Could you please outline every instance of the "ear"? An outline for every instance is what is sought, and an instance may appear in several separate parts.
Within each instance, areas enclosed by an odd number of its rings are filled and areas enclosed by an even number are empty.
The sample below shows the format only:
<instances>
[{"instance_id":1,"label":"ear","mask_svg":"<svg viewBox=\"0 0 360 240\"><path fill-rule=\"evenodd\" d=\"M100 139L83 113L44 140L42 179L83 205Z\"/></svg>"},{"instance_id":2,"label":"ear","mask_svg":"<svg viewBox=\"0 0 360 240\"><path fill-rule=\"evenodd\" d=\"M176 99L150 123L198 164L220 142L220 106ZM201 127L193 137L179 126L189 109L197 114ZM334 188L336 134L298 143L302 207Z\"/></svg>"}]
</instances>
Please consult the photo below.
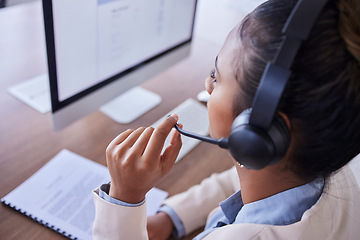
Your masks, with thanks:
<instances>
[{"instance_id":1,"label":"ear","mask_svg":"<svg viewBox=\"0 0 360 240\"><path fill-rule=\"evenodd\" d=\"M285 122L289 130L290 132L291 130L291 123L289 119L285 113L281 112L277 112L280 116Z\"/></svg>"}]
</instances>

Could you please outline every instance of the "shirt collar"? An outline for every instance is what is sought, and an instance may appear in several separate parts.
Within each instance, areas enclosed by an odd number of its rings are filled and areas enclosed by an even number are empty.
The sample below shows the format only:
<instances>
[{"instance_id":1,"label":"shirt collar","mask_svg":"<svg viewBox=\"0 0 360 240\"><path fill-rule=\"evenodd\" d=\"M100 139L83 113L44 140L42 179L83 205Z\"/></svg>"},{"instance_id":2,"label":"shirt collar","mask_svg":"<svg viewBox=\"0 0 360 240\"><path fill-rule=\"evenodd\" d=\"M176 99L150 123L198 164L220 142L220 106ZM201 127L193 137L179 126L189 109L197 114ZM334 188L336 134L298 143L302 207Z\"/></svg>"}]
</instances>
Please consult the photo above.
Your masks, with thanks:
<instances>
[{"instance_id":1,"label":"shirt collar","mask_svg":"<svg viewBox=\"0 0 360 240\"><path fill-rule=\"evenodd\" d=\"M324 184L324 178L318 178L307 184L284 191L270 197L244 205L241 196L241 192L239 191L234 194L226 200L220 203L220 206L226 218L228 219L229 223L255 223L260 224L283 225L291 224L300 220L304 212L316 203L322 192Z\"/></svg>"}]
</instances>

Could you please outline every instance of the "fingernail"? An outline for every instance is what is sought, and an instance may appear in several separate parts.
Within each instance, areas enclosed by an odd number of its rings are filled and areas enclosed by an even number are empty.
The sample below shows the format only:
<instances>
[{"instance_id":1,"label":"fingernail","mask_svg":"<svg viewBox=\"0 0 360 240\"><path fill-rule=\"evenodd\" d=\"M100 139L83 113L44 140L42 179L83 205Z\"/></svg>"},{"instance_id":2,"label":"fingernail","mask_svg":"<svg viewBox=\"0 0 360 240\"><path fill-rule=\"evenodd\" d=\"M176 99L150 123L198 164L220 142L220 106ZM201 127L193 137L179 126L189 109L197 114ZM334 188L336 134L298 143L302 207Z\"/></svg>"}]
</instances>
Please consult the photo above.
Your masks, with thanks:
<instances>
[{"instance_id":1,"label":"fingernail","mask_svg":"<svg viewBox=\"0 0 360 240\"><path fill-rule=\"evenodd\" d=\"M178 120L178 116L175 114L170 114L166 117L168 118L171 117L175 119L177 121Z\"/></svg>"}]
</instances>

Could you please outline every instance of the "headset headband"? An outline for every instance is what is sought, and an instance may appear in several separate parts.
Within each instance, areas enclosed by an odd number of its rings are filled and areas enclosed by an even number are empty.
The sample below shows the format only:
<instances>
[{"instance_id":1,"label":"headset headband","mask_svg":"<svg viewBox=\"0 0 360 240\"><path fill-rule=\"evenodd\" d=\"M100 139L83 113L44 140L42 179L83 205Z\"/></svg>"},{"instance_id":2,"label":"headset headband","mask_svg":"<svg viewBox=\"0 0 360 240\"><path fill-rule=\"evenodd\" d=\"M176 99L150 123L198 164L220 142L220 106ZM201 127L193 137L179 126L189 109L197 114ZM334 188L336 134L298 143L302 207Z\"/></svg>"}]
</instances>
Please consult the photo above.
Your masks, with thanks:
<instances>
[{"instance_id":1,"label":"headset headband","mask_svg":"<svg viewBox=\"0 0 360 240\"><path fill-rule=\"evenodd\" d=\"M252 105L252 110L249 121L250 125L258 127L266 131L270 128L280 100L291 73L290 69L302 42L307 39L310 32L318 16L327 2L327 0L299 0L290 14L282 30L284 37L280 48L277 52L273 61L274 62L268 62L261 79Z\"/></svg>"}]
</instances>

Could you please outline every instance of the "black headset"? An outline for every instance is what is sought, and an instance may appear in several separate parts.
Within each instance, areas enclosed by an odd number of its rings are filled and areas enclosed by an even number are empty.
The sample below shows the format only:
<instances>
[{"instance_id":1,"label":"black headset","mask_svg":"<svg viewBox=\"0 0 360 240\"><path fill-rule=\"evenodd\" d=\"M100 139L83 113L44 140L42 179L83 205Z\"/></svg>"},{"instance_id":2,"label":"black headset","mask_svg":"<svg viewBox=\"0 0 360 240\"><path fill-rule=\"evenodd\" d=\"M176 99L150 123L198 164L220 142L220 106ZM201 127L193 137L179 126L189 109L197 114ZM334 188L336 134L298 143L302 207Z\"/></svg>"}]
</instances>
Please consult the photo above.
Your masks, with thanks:
<instances>
[{"instance_id":1,"label":"black headset","mask_svg":"<svg viewBox=\"0 0 360 240\"><path fill-rule=\"evenodd\" d=\"M232 125L231 133L229 138L215 139L202 136L182 130L175 124L175 128L183 135L214 144L224 148L229 149L232 156L235 160L249 169L261 169L278 161L285 155L290 143L290 135L289 130L284 120L276 112L278 105L291 73L290 69L302 42L307 39L311 29L328 0L299 0L292 11L285 24L282 30L284 37L281 45L274 58L273 62L268 62L262 76L251 108L247 109L237 116Z\"/></svg>"}]
</instances>

